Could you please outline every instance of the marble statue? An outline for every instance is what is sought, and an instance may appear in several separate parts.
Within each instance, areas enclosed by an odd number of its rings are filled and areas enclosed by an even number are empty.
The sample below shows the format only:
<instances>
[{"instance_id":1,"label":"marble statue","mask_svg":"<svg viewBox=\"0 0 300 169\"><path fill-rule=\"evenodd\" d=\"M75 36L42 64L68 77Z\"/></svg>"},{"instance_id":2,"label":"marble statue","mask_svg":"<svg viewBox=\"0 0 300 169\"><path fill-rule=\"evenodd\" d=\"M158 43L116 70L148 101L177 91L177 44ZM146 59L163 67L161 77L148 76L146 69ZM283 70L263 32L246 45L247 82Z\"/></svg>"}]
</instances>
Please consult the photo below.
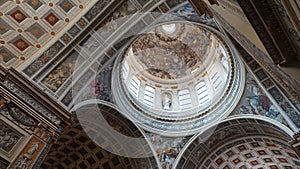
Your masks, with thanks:
<instances>
[{"instance_id":1,"label":"marble statue","mask_svg":"<svg viewBox=\"0 0 300 169\"><path fill-rule=\"evenodd\" d=\"M32 156L37 150L39 146L39 143L37 142L32 142L31 146L27 152L28 153L24 154L24 157L30 160Z\"/></svg>"},{"instance_id":2,"label":"marble statue","mask_svg":"<svg viewBox=\"0 0 300 169\"><path fill-rule=\"evenodd\" d=\"M29 168L31 163L32 163L32 160L31 159L33 154L37 151L39 146L39 142L32 142L31 147L27 150L26 154L25 154L18 159L20 160L18 160L13 168L16 169L25 169Z\"/></svg>"},{"instance_id":3,"label":"marble statue","mask_svg":"<svg viewBox=\"0 0 300 169\"><path fill-rule=\"evenodd\" d=\"M169 93L163 93L162 96L162 101L163 109L166 110L170 110L172 105L172 95Z\"/></svg>"}]
</instances>

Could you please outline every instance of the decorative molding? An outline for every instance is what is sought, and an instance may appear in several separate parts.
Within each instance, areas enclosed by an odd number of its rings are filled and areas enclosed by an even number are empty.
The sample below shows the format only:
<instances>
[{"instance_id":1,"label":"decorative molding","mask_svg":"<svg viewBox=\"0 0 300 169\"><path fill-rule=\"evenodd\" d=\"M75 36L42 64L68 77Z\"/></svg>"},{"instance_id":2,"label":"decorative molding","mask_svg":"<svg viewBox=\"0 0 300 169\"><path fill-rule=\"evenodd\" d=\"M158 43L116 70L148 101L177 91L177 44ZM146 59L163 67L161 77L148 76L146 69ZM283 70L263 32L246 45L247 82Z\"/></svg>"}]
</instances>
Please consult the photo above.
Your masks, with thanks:
<instances>
[{"instance_id":1,"label":"decorative molding","mask_svg":"<svg viewBox=\"0 0 300 169\"><path fill-rule=\"evenodd\" d=\"M36 120L35 120L27 115L24 111L12 104L9 104L7 107L8 112L10 116L16 120L18 124L21 124L28 127L33 127L37 125L37 124Z\"/></svg>"},{"instance_id":2,"label":"decorative molding","mask_svg":"<svg viewBox=\"0 0 300 169\"><path fill-rule=\"evenodd\" d=\"M218 21L239 44L247 51L254 60L256 60L259 65L279 84L299 102L300 102L300 94L299 83L298 83L291 77L284 74L282 70L271 61L268 56L264 53L248 39L242 34L227 22L222 16L215 12L214 11L214 15L218 20Z\"/></svg>"},{"instance_id":3,"label":"decorative molding","mask_svg":"<svg viewBox=\"0 0 300 169\"><path fill-rule=\"evenodd\" d=\"M52 125L59 127L65 126L70 123L70 118L71 114L52 98L19 73L15 69L11 68L12 69L6 70L5 78L0 83L4 87L2 90L3 93L10 97L14 97L15 102L25 102L20 104L24 104L24 103L34 109L53 123ZM23 107L22 105L18 107ZM17 106L19 103L16 103Z\"/></svg>"},{"instance_id":4,"label":"decorative molding","mask_svg":"<svg viewBox=\"0 0 300 169\"><path fill-rule=\"evenodd\" d=\"M189 0L190 3L198 14L200 16L204 14L206 14L212 17L213 15L210 8L208 6L203 0L199 0L197 1L193 0Z\"/></svg>"},{"instance_id":5,"label":"decorative molding","mask_svg":"<svg viewBox=\"0 0 300 169\"><path fill-rule=\"evenodd\" d=\"M260 39L264 45L275 64L280 64L292 59L297 55L288 35L287 36L286 31L272 9L272 6L266 1L260 1L238 0L240 6L246 15L248 19L252 25Z\"/></svg>"},{"instance_id":6,"label":"decorative molding","mask_svg":"<svg viewBox=\"0 0 300 169\"><path fill-rule=\"evenodd\" d=\"M299 56L300 50L300 21L299 23L300 17L300 7L296 5L295 4L296 2L292 2L295 0L276 0L274 1L269 1L270 5L271 5L274 12L274 13L278 19L285 31L285 32L289 38L290 42L294 45L295 51L299 55L295 55L299 62L300 60L300 54ZM298 10L298 17L294 10ZM292 5L294 3L294 7L296 8L291 8L291 3Z\"/></svg>"},{"instance_id":7,"label":"decorative molding","mask_svg":"<svg viewBox=\"0 0 300 169\"><path fill-rule=\"evenodd\" d=\"M9 103L11 101L3 97L3 94L0 90L0 110L6 107L7 107L7 106Z\"/></svg>"},{"instance_id":8,"label":"decorative molding","mask_svg":"<svg viewBox=\"0 0 300 169\"><path fill-rule=\"evenodd\" d=\"M27 113L23 110L18 107L13 103L9 103L9 104L5 106L1 111L0 109L0 115L2 115L20 127L28 132L33 132L35 127L37 126L38 122L37 120L33 118Z\"/></svg>"},{"instance_id":9,"label":"decorative molding","mask_svg":"<svg viewBox=\"0 0 300 169\"><path fill-rule=\"evenodd\" d=\"M32 169L38 169L40 165L41 165L43 161L46 157L49 151L49 149L45 148L41 153L37 159L34 165L33 165Z\"/></svg>"},{"instance_id":10,"label":"decorative molding","mask_svg":"<svg viewBox=\"0 0 300 169\"><path fill-rule=\"evenodd\" d=\"M300 24L299 20L300 18L298 17L300 13L300 7L298 6L297 5L297 0L281 0L282 3L288 13L290 18L291 18L291 22L292 22L295 28L298 32L299 34L300 32Z\"/></svg>"},{"instance_id":11,"label":"decorative molding","mask_svg":"<svg viewBox=\"0 0 300 169\"><path fill-rule=\"evenodd\" d=\"M62 121L55 115L40 104L34 99L31 97L17 86L16 84L11 81L6 79L5 81L1 82L0 83L1 84L7 88L8 90L16 95L20 98L39 112L45 116L55 124L58 125L60 125Z\"/></svg>"},{"instance_id":12,"label":"decorative molding","mask_svg":"<svg viewBox=\"0 0 300 169\"><path fill-rule=\"evenodd\" d=\"M24 130L31 134L34 134L43 140L47 142L48 141L52 138L55 139L55 134L48 128L50 127L44 126L46 125L41 123L36 119L35 119L23 110L15 105L14 103L11 103L5 107L1 110L0 111L0 115L2 115L12 122L16 125L17 125Z\"/></svg>"}]
</instances>

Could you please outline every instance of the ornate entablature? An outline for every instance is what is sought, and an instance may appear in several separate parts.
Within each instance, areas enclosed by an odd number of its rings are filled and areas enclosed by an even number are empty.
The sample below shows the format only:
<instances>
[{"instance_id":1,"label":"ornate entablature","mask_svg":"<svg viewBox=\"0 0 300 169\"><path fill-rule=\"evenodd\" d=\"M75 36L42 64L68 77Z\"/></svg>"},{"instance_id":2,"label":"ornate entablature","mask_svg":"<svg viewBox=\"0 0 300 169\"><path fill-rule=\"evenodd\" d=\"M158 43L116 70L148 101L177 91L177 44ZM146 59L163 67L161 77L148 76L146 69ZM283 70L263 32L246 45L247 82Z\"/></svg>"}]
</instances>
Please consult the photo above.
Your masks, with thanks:
<instances>
[{"instance_id":1,"label":"ornate entablature","mask_svg":"<svg viewBox=\"0 0 300 169\"><path fill-rule=\"evenodd\" d=\"M1 145L0 150L0 158L4 161L2 165L11 165L25 166L29 167L34 165L34 161L45 148L47 144L56 139L62 129L70 123L70 114L55 102L50 97L46 95L16 71L12 69L7 70L2 67L0 67L0 120L1 129L0 134L1 139L0 144ZM24 152L23 154L17 151L24 148ZM29 149L25 147L29 145ZM15 161L17 157L19 160ZM36 140L32 142L31 140Z\"/></svg>"},{"instance_id":2,"label":"ornate entablature","mask_svg":"<svg viewBox=\"0 0 300 169\"><path fill-rule=\"evenodd\" d=\"M49 109L47 106L52 103L52 105L54 104L58 105L52 99L44 100L39 100L42 102L47 102L47 104L40 103L38 102L36 97L49 97L46 95L41 96L41 91L37 96L33 96L33 93L38 91L32 91L35 90L39 90L32 84L24 84L29 82L28 81L24 79L20 79L18 78L22 78L15 70L11 69L8 73L5 78L6 79L0 82L0 84L7 90L5 90L1 92L8 96L8 93L14 93L14 97L10 100L15 102L20 101L22 101L29 106L42 115L48 120L55 125L57 129L61 125L63 125L63 122L62 117L67 118L68 118L68 113L62 109L59 111L62 113L60 116L62 115L64 116L60 117L57 115L53 113L53 108ZM27 87L24 86L27 85Z\"/></svg>"},{"instance_id":3,"label":"ornate entablature","mask_svg":"<svg viewBox=\"0 0 300 169\"><path fill-rule=\"evenodd\" d=\"M239 0L238 4L245 14L263 43L271 57L274 63L278 64L289 65L293 64L294 61L299 62L300 43L299 39L300 35L299 30L299 7L295 1L284 1L280 0L272 1L272 0L261 2L254 2Z\"/></svg>"}]
</instances>

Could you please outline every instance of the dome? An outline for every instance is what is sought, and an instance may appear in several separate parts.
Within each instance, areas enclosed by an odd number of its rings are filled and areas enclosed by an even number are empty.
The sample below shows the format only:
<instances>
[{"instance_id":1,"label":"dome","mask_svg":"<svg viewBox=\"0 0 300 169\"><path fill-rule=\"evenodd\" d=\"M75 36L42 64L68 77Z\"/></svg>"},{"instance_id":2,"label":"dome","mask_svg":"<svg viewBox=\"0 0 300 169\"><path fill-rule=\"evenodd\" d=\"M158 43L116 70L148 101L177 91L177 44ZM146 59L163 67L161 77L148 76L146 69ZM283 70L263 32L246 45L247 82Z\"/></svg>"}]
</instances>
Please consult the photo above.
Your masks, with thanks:
<instances>
[{"instance_id":1,"label":"dome","mask_svg":"<svg viewBox=\"0 0 300 169\"><path fill-rule=\"evenodd\" d=\"M175 23L167 24L160 25L149 30L149 32L143 34L136 39L130 46L126 54L128 62L132 62L137 71L139 71L147 78L159 83L177 84L180 81L186 81L183 79L193 79L197 73L204 73L204 71L208 69L209 64L213 61L213 56L217 53L225 54L225 50L221 47L216 39L210 32L197 26L191 24ZM230 63L226 62L229 59L219 54L219 57L224 57L224 66L228 67ZM225 75L229 70L224 70Z\"/></svg>"},{"instance_id":2,"label":"dome","mask_svg":"<svg viewBox=\"0 0 300 169\"><path fill-rule=\"evenodd\" d=\"M232 54L232 50L228 46L218 32L211 28L200 24L188 22L176 21L156 25L143 32L130 42L119 57L119 61L120 69L118 70L120 83L123 93L118 96L124 95L126 99L131 103L125 105L132 105L134 110L125 110L123 111L135 112L144 117L152 124L158 123L161 126L169 126L171 122L180 122L184 124L189 123L189 127L200 122L200 118L202 123L210 120L204 118L218 107L232 88L232 84L234 80L234 74L239 75L235 73L235 64L238 64Z\"/></svg>"}]
</instances>

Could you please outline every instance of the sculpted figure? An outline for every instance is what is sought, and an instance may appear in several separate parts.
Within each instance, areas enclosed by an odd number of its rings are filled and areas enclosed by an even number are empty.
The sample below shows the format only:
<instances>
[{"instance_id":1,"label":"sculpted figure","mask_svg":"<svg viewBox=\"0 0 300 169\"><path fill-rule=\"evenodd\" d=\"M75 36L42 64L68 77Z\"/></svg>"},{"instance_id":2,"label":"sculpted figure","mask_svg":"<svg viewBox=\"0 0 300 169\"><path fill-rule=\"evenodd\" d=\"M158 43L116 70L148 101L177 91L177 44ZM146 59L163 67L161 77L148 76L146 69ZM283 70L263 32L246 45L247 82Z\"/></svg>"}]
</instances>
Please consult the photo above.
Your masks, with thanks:
<instances>
[{"instance_id":1,"label":"sculpted figure","mask_svg":"<svg viewBox=\"0 0 300 169\"><path fill-rule=\"evenodd\" d=\"M162 96L162 101L163 109L166 110L170 110L172 105L172 95L169 93L163 93Z\"/></svg>"},{"instance_id":2,"label":"sculpted figure","mask_svg":"<svg viewBox=\"0 0 300 169\"><path fill-rule=\"evenodd\" d=\"M30 160L35 151L38 149L39 145L39 143L37 142L33 142L31 146L27 152L25 155L24 153L24 157Z\"/></svg>"}]
</instances>

